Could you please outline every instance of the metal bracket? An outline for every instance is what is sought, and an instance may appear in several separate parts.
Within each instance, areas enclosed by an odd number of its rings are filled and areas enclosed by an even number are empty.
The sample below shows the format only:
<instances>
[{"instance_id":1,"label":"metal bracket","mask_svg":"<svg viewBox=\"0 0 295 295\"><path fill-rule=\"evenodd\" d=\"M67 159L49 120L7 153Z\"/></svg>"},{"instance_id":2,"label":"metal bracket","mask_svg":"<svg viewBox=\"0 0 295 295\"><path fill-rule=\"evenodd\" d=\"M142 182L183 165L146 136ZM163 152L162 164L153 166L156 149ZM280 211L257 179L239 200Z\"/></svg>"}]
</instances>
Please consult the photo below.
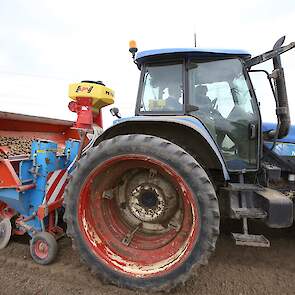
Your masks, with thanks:
<instances>
[{"instance_id":1,"label":"metal bracket","mask_svg":"<svg viewBox=\"0 0 295 295\"><path fill-rule=\"evenodd\" d=\"M291 42L290 44L282 47L274 48L274 49L257 56L250 59L245 62L248 69L252 68L251 67L264 62L277 56L281 55L281 54L290 50L295 47L295 42Z\"/></svg>"},{"instance_id":2,"label":"metal bracket","mask_svg":"<svg viewBox=\"0 0 295 295\"><path fill-rule=\"evenodd\" d=\"M134 235L137 231L137 230L141 228L142 224L141 222L140 224L131 231L130 230L122 240L122 242L124 245L129 246L134 236Z\"/></svg>"}]
</instances>

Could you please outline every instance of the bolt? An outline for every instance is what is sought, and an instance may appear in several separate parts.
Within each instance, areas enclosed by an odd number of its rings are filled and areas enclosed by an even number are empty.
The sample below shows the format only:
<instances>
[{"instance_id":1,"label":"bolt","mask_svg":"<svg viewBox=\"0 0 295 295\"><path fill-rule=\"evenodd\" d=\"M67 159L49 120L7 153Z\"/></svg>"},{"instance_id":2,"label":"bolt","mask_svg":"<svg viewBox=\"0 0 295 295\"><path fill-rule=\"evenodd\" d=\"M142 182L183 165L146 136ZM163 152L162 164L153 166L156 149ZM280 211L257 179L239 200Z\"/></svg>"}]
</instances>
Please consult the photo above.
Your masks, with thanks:
<instances>
[{"instance_id":1,"label":"bolt","mask_svg":"<svg viewBox=\"0 0 295 295\"><path fill-rule=\"evenodd\" d=\"M124 211L127 207L126 202L122 202L120 205L120 206Z\"/></svg>"}]
</instances>

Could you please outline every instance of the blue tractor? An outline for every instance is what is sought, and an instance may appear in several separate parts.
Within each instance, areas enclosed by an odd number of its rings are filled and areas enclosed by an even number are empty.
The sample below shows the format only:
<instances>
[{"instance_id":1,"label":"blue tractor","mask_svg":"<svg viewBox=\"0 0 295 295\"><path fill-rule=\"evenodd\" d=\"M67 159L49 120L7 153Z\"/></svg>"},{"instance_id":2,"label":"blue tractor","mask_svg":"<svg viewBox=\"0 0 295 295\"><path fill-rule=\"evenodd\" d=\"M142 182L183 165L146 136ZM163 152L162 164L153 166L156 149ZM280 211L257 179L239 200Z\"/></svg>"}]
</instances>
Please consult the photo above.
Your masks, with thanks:
<instances>
[{"instance_id":1,"label":"blue tractor","mask_svg":"<svg viewBox=\"0 0 295 295\"><path fill-rule=\"evenodd\" d=\"M118 286L149 291L166 291L187 280L193 269L206 263L215 246L219 234L220 218L224 216L242 221L240 233L231 233L237 245L268 247L270 243L266 237L249 233L248 220L254 219L259 220L272 228L286 228L293 224L294 214L293 201L295 186L295 129L291 127L285 80L280 55L295 47L295 42L283 47L284 37L276 42L272 50L253 58L248 52L239 50L214 50L194 48L152 50L139 53L133 41L130 51L141 74L135 112L135 117L121 119L117 108L111 110L119 119L96 140L95 147L80 159L67 187L65 198L65 217L68 227L68 233L85 262L104 280ZM268 60L272 60L274 68L271 73L265 72L276 103L277 124L262 124L259 106L249 75L253 71L252 67Z\"/></svg>"}]
</instances>

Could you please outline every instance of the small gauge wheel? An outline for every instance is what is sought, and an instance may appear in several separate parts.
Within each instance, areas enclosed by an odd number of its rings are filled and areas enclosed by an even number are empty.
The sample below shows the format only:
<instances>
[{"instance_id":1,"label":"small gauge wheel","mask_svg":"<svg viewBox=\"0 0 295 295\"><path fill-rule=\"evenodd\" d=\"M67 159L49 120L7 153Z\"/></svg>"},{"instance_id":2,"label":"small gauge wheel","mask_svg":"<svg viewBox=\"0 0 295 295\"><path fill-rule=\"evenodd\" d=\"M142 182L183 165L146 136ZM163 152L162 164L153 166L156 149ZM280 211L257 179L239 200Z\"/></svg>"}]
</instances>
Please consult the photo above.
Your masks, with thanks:
<instances>
[{"instance_id":1,"label":"small gauge wheel","mask_svg":"<svg viewBox=\"0 0 295 295\"><path fill-rule=\"evenodd\" d=\"M47 232L40 232L33 236L33 237L30 242L30 252L32 257L35 262L42 265L46 265L52 263L55 258L57 253L58 245L57 247L57 242L52 234L51 234Z\"/></svg>"},{"instance_id":2,"label":"small gauge wheel","mask_svg":"<svg viewBox=\"0 0 295 295\"><path fill-rule=\"evenodd\" d=\"M4 249L8 244L11 236L12 231L12 227L11 224L10 219L6 218L2 219L2 221L0 217L0 250Z\"/></svg>"}]
</instances>

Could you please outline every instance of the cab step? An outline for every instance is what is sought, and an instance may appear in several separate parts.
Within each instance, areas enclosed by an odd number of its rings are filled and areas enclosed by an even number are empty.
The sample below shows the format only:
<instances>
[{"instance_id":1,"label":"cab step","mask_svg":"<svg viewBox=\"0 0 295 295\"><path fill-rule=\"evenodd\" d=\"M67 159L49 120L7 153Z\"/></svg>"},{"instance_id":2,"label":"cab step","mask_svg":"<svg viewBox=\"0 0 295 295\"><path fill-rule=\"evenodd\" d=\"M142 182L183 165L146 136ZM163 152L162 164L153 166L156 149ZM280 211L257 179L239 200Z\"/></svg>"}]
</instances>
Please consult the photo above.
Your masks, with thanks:
<instances>
[{"instance_id":1,"label":"cab step","mask_svg":"<svg viewBox=\"0 0 295 295\"><path fill-rule=\"evenodd\" d=\"M247 191L263 191L264 189L264 187L260 185L255 184L241 183L228 183L228 189L232 191L238 191L236 192Z\"/></svg>"},{"instance_id":2,"label":"cab step","mask_svg":"<svg viewBox=\"0 0 295 295\"><path fill-rule=\"evenodd\" d=\"M243 225L243 233L232 233L232 236L235 241L236 245L242 246L265 247L270 247L270 243L268 239L266 239L263 235L259 235L249 234L248 229L248 218L261 219L267 218L267 212L260 208L252 207L247 207L247 196L248 192L254 191L259 192L265 190L257 185L247 184L244 183L244 175L240 174L239 178L240 182L235 184L231 183L231 190L235 190L239 193L240 205L236 207L232 207L232 214L236 216L236 218L241 218Z\"/></svg>"},{"instance_id":3,"label":"cab step","mask_svg":"<svg viewBox=\"0 0 295 295\"><path fill-rule=\"evenodd\" d=\"M232 236L235 241L236 245L243 246L262 247L270 247L270 243L268 239L265 236L261 235L256 235L244 233L245 234L237 233L232 233Z\"/></svg>"},{"instance_id":4,"label":"cab step","mask_svg":"<svg viewBox=\"0 0 295 295\"><path fill-rule=\"evenodd\" d=\"M242 218L259 219L263 219L267 217L267 213L263 210L259 208L232 208L232 213L237 219Z\"/></svg>"}]
</instances>

